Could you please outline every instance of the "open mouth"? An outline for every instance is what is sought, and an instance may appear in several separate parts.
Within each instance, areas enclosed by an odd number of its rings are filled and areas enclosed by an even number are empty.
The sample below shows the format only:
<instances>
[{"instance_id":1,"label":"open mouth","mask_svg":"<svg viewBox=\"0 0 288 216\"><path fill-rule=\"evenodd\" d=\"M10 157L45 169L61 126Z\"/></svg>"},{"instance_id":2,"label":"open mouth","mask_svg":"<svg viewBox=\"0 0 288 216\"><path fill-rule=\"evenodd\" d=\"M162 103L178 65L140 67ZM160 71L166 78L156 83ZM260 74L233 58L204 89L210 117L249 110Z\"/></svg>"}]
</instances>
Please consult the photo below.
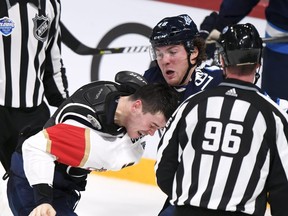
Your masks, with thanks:
<instances>
[{"instance_id":1,"label":"open mouth","mask_svg":"<svg viewBox=\"0 0 288 216\"><path fill-rule=\"evenodd\" d=\"M138 131L139 137L143 137L147 135L148 134Z\"/></svg>"},{"instance_id":2,"label":"open mouth","mask_svg":"<svg viewBox=\"0 0 288 216\"><path fill-rule=\"evenodd\" d=\"M167 70L165 73L165 77L169 79L173 79L175 76L175 71L173 70Z\"/></svg>"},{"instance_id":3,"label":"open mouth","mask_svg":"<svg viewBox=\"0 0 288 216\"><path fill-rule=\"evenodd\" d=\"M174 71L172 70L167 70L166 73L168 76L174 74Z\"/></svg>"}]
</instances>

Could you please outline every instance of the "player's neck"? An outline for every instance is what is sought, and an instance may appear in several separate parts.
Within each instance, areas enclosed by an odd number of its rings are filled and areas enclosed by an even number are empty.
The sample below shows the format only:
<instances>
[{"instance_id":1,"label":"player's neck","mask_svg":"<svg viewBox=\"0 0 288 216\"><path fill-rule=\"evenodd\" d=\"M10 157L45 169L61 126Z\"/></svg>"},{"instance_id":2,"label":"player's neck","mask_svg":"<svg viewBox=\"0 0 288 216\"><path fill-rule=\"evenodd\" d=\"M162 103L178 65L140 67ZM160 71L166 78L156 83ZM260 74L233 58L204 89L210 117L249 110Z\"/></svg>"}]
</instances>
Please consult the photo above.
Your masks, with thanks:
<instances>
[{"instance_id":1,"label":"player's neck","mask_svg":"<svg viewBox=\"0 0 288 216\"><path fill-rule=\"evenodd\" d=\"M128 109L127 104L129 104L127 100L129 98L125 96L123 96L119 98L119 101L115 112L114 119L114 123L120 126L125 126L125 121L126 117L125 116L127 115L126 112Z\"/></svg>"},{"instance_id":2,"label":"player's neck","mask_svg":"<svg viewBox=\"0 0 288 216\"><path fill-rule=\"evenodd\" d=\"M255 75L253 74L248 75L244 75L230 74L228 73L226 77L227 78L235 79L240 80L246 82L248 82L253 83L255 78Z\"/></svg>"}]
</instances>

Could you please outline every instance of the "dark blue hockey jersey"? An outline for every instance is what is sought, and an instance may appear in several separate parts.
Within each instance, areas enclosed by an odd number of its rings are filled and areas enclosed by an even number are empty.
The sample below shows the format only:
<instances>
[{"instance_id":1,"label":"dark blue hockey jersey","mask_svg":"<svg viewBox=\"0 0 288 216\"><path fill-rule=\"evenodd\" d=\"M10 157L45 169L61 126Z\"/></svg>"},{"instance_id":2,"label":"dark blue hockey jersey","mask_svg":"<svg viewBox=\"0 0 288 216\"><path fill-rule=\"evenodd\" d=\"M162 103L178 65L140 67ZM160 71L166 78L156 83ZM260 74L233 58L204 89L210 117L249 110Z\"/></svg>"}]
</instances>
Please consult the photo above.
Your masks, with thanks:
<instances>
[{"instance_id":1,"label":"dark blue hockey jersey","mask_svg":"<svg viewBox=\"0 0 288 216\"><path fill-rule=\"evenodd\" d=\"M200 24L200 29L206 32L211 32L214 28L221 32L223 28L229 25L238 23L251 12L254 7L261 1L259 0L223 0L220 6L218 13L212 12L209 16L205 17L204 21ZM265 15L267 22L265 37L271 37L288 33L288 0L270 0L265 10ZM275 51L281 53L288 54L288 43L283 43L279 44L275 43L267 43L266 46ZM207 46L208 52L208 57L213 57L213 54L215 47L214 45Z\"/></svg>"},{"instance_id":2,"label":"dark blue hockey jersey","mask_svg":"<svg viewBox=\"0 0 288 216\"><path fill-rule=\"evenodd\" d=\"M220 7L219 12L219 17L214 17L216 22L212 28L217 28L220 32L225 26L237 23L240 21L250 13L254 7L258 4L260 0L223 0ZM265 10L265 15L268 22L284 30L288 31L288 0L270 0L268 5ZM199 28L207 30L210 32L213 29Z\"/></svg>"},{"instance_id":3,"label":"dark blue hockey jersey","mask_svg":"<svg viewBox=\"0 0 288 216\"><path fill-rule=\"evenodd\" d=\"M223 72L219 67L215 66L211 66L205 65L203 62L203 64L196 68L192 75L190 82L187 85L183 86L174 87L175 89L179 94L180 103L181 102L185 100L185 99L191 95L203 90L206 89L212 88L218 85L223 79ZM155 66L145 71L144 76L149 83L155 83L153 82L162 83L166 83L166 82L163 76L159 67Z\"/></svg>"}]
</instances>

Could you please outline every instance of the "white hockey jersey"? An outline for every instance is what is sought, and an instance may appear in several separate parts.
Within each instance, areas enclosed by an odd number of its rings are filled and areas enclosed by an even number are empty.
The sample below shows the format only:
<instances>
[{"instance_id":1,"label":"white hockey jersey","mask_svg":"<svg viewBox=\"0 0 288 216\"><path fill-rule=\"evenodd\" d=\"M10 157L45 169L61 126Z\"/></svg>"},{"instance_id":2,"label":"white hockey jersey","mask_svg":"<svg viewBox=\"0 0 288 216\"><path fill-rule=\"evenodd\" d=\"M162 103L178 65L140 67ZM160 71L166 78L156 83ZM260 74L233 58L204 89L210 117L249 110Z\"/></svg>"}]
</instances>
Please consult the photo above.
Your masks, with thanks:
<instances>
[{"instance_id":1,"label":"white hockey jersey","mask_svg":"<svg viewBox=\"0 0 288 216\"><path fill-rule=\"evenodd\" d=\"M141 139L133 140L126 134L123 136L112 136L108 134L97 131L82 125L75 121L71 120L70 121L52 126L41 131L36 135L31 137L25 141L22 147L25 173L30 185L44 183L52 185L53 181L55 161L74 167L78 167L90 170L103 171L111 170L116 171L139 162L144 152L144 143Z\"/></svg>"}]
</instances>

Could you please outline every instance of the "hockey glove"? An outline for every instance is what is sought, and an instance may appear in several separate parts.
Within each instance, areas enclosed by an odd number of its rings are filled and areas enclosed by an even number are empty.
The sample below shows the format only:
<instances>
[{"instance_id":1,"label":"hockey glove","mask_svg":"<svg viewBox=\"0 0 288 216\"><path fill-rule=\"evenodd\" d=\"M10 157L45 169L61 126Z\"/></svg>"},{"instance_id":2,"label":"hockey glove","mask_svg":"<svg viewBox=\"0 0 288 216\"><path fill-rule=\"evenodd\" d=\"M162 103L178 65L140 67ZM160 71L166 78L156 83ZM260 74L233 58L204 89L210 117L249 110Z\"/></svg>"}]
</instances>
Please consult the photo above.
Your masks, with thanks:
<instances>
[{"instance_id":1,"label":"hockey glove","mask_svg":"<svg viewBox=\"0 0 288 216\"><path fill-rule=\"evenodd\" d=\"M139 88L147 84L148 83L145 78L141 75L135 72L127 71L119 71L115 76L115 82L119 83L120 85L120 91L122 91L126 93L132 94Z\"/></svg>"}]
</instances>

